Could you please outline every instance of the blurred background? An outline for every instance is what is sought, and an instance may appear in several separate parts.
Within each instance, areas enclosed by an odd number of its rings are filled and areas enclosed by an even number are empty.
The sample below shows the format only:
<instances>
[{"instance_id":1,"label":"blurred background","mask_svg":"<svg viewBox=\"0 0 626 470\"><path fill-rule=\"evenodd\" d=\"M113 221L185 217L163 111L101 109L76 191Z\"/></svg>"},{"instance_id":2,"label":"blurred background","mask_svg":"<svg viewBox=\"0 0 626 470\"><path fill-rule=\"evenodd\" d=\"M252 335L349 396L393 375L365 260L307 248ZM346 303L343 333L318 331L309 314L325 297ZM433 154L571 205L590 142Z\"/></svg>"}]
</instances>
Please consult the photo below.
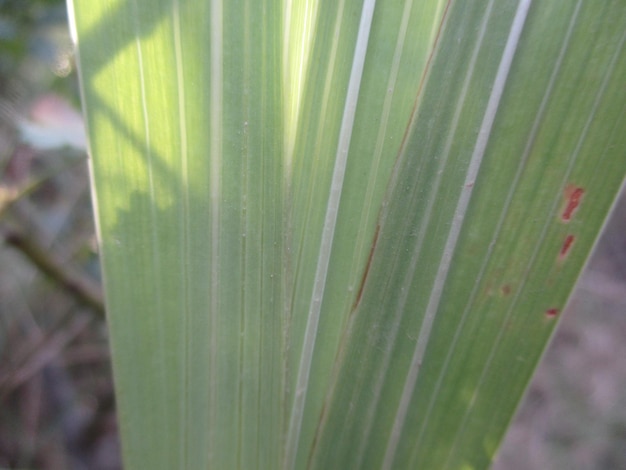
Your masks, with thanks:
<instances>
[{"instance_id":1,"label":"blurred background","mask_svg":"<svg viewBox=\"0 0 626 470\"><path fill-rule=\"evenodd\" d=\"M106 329L103 312L98 259L90 201L87 164L73 51L69 37L64 0L0 0L0 468L113 470L121 468ZM626 469L626 197L622 196L585 271L511 427L494 466L495 470L598 469Z\"/></svg>"}]
</instances>

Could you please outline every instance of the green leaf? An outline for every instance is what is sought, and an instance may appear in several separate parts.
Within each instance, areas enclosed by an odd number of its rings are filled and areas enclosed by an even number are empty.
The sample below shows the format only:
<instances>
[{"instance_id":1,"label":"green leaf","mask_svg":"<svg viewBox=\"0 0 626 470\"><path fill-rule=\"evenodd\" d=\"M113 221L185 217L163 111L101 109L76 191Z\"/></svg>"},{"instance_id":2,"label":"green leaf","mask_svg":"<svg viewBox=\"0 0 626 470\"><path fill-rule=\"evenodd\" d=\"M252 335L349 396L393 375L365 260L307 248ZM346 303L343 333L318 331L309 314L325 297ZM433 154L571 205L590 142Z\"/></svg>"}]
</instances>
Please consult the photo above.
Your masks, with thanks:
<instances>
[{"instance_id":1,"label":"green leaf","mask_svg":"<svg viewBox=\"0 0 626 470\"><path fill-rule=\"evenodd\" d=\"M283 181L281 160L282 132L280 73L280 9L258 2L199 3L179 2L76 2L73 9L81 32L78 43L84 98L93 155L94 195L98 214L121 428L126 466L134 468L250 468L257 462L269 468L278 467L282 425L284 298L281 273L283 261Z\"/></svg>"},{"instance_id":2,"label":"green leaf","mask_svg":"<svg viewBox=\"0 0 626 470\"><path fill-rule=\"evenodd\" d=\"M209 0L74 0L69 3L80 64L82 93L89 131L94 197L102 257L124 457L126 468L487 468L626 174L626 88L626 6L620 1L590 2L353 0Z\"/></svg>"}]
</instances>

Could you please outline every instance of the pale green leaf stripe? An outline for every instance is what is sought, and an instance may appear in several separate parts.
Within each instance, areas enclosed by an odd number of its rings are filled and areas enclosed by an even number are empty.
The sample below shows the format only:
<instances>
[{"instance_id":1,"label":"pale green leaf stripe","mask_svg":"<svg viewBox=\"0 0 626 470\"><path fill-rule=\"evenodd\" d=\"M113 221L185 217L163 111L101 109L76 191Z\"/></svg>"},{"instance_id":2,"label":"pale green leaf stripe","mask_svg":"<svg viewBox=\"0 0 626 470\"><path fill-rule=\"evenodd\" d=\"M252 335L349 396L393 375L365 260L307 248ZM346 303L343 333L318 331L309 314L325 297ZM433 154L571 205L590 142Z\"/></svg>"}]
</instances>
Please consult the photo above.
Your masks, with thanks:
<instances>
[{"instance_id":1,"label":"pale green leaf stripe","mask_svg":"<svg viewBox=\"0 0 626 470\"><path fill-rule=\"evenodd\" d=\"M210 326L210 355L211 359L209 370L211 385L219 382L219 338L220 332L218 316L220 305L220 267L221 262L220 251L221 159L223 150L222 145L223 85L223 60L222 56L223 40L223 9L222 0L212 0L210 4L210 23L211 27L210 56L210 131L211 135L210 144L211 148L210 159L210 193L209 198L211 206L211 257L209 301L211 315ZM220 406L219 398L215 388L210 388L207 392L210 397L209 408L211 412L208 423L207 450L208 455L216 454L220 450L215 448L215 444L218 440L216 435L219 431L218 427L219 420L216 414Z\"/></svg>"},{"instance_id":2,"label":"pale green leaf stripe","mask_svg":"<svg viewBox=\"0 0 626 470\"><path fill-rule=\"evenodd\" d=\"M184 347L182 355L183 372L182 381L185 392L180 398L180 415L184 417L180 422L180 428L179 433L185 445L180 447L179 468L188 468L189 448L191 441L188 435L186 423L190 422L191 414L189 392L192 383L192 379L190 370L192 353L190 351L191 324L190 299L191 277L189 273L189 265L183 260L187 260L191 257L189 234L190 211L188 147L188 138L186 116L185 78L182 57L180 7L179 0L174 0L172 4L172 19L177 93L179 134L180 138L181 182L184 189L182 209L180 247L181 259L184 264L181 270L184 293L181 308L181 327L184 335L183 340Z\"/></svg>"},{"instance_id":3,"label":"pale green leaf stripe","mask_svg":"<svg viewBox=\"0 0 626 470\"><path fill-rule=\"evenodd\" d=\"M299 1L295 0L285 0L284 2L283 68L285 122L284 155L285 168L284 173L287 181L291 180L293 155L298 125L301 118L301 107L309 66L311 47L314 33L316 29L316 24L320 2L316 0Z\"/></svg>"},{"instance_id":4,"label":"pale green leaf stripe","mask_svg":"<svg viewBox=\"0 0 626 470\"><path fill-rule=\"evenodd\" d=\"M135 38L135 42L139 73L141 94L141 110L144 123L143 133L144 131L147 166L149 185L149 193L152 200L156 200L157 189L155 183L155 178L154 171L155 167L150 130L150 115L147 104L148 103L146 87L146 81L144 60L142 46L139 33L141 27L139 23L140 19L139 10L136 0L132 4L132 8L134 20ZM159 255L160 243L158 235L156 222L158 217L156 204L152 204L150 208L152 252L152 265L156 271L162 271L161 259ZM158 338L158 350L159 360L165 364L164 354L167 347L164 338L163 323L159 323L157 330ZM155 293L156 308L160 317L164 314L162 307L163 303L161 290L157 289ZM164 369L157 380L164 385L167 380ZM168 404L167 405L168 411L166 412L169 416L176 409L176 404ZM166 401L164 397L159 397L161 403ZM181 460L183 457L181 447ZM164 390L164 386L159 389ZM181 400L183 405L185 400Z\"/></svg>"},{"instance_id":5,"label":"pale green leaf stripe","mask_svg":"<svg viewBox=\"0 0 626 470\"><path fill-rule=\"evenodd\" d=\"M376 0L365 0L362 10L348 87L335 158L335 162L321 240L313 289L301 355L294 400L291 412L286 447L286 454L284 465L288 468L294 468L296 458L307 390L310 376L310 371L322 303L326 282L335 229L343 185L362 76L375 4Z\"/></svg>"}]
</instances>

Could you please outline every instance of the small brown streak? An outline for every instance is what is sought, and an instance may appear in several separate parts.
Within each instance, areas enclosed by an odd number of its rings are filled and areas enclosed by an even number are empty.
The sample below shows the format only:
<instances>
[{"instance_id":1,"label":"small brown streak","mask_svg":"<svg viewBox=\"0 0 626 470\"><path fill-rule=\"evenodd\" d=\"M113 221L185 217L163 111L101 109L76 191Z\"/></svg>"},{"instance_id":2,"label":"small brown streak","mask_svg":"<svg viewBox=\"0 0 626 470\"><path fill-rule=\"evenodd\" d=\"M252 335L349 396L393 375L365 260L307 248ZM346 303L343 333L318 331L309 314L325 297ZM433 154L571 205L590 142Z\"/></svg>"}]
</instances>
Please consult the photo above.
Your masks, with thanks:
<instances>
[{"instance_id":1,"label":"small brown streak","mask_svg":"<svg viewBox=\"0 0 626 470\"><path fill-rule=\"evenodd\" d=\"M312 444L311 444L307 461L308 461L306 468L311 468L311 462L313 461L314 455L317 449L318 444L320 435L320 428L326 420L327 413L328 409L328 399L325 399L319 416L317 428L314 436Z\"/></svg>"},{"instance_id":2,"label":"small brown streak","mask_svg":"<svg viewBox=\"0 0 626 470\"><path fill-rule=\"evenodd\" d=\"M575 240L575 236L570 234L565 239L563 243L562 247L560 251L559 258L562 259L566 257L570 250Z\"/></svg>"},{"instance_id":3,"label":"small brown streak","mask_svg":"<svg viewBox=\"0 0 626 470\"><path fill-rule=\"evenodd\" d=\"M399 149L399 154L401 154L405 146L409 132L421 98L424 85L429 71L430 71L432 60L440 40L441 32L442 32L451 2L451 0L448 0L441 18L434 41L433 40L432 48L430 52L419 83L416 97L409 122L409 124L406 128Z\"/></svg>"},{"instance_id":4,"label":"small brown streak","mask_svg":"<svg viewBox=\"0 0 626 470\"><path fill-rule=\"evenodd\" d=\"M373 256L378 239L380 229L380 225L377 225L374 236L368 259L361 281L355 301L352 308L352 311L356 310L356 309L360 302L362 297L364 288L370 269L372 262Z\"/></svg>"},{"instance_id":5,"label":"small brown streak","mask_svg":"<svg viewBox=\"0 0 626 470\"><path fill-rule=\"evenodd\" d=\"M545 312L547 317L552 318L556 317L559 313L559 309L554 308L550 308Z\"/></svg>"}]
</instances>

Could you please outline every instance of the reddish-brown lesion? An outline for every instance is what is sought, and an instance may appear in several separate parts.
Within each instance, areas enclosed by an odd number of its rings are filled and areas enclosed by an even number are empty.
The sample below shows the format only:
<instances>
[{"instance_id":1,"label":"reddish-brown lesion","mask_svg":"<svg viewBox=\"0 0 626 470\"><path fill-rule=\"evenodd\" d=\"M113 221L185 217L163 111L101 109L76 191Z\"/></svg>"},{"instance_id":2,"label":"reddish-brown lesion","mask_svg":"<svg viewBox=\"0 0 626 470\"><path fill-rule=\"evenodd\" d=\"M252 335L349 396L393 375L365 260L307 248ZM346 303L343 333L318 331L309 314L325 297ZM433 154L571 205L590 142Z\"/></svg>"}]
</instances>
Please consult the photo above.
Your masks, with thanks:
<instances>
[{"instance_id":1,"label":"reddish-brown lesion","mask_svg":"<svg viewBox=\"0 0 626 470\"><path fill-rule=\"evenodd\" d=\"M575 236L571 234L570 234L568 235L567 235L563 243L562 247L560 251L559 257L562 259L566 257L575 241Z\"/></svg>"},{"instance_id":2,"label":"reddish-brown lesion","mask_svg":"<svg viewBox=\"0 0 626 470\"><path fill-rule=\"evenodd\" d=\"M555 317L560 313L559 309L555 308L551 308L547 310L546 311L545 313L547 317L551 318Z\"/></svg>"},{"instance_id":3,"label":"reddish-brown lesion","mask_svg":"<svg viewBox=\"0 0 626 470\"><path fill-rule=\"evenodd\" d=\"M373 256L377 243L380 229L380 225L377 224L372 244L366 265L360 284L355 301L353 305L352 310L354 311L359 304L361 300L363 292L367 277L369 273L372 262Z\"/></svg>"},{"instance_id":4,"label":"reddish-brown lesion","mask_svg":"<svg viewBox=\"0 0 626 470\"><path fill-rule=\"evenodd\" d=\"M585 192L583 188L571 185L570 185L565 188L564 194L565 198L565 206L563 210L561 215L561 219L566 222L570 221L572 218L574 213L580 205L583 196Z\"/></svg>"},{"instance_id":5,"label":"reddish-brown lesion","mask_svg":"<svg viewBox=\"0 0 626 470\"><path fill-rule=\"evenodd\" d=\"M400 161L400 157L404 151L408 138L410 134L411 126L416 115L423 90L429 72L438 46L440 41L442 31L447 18L451 0L448 0L444 9L429 55L418 86L416 96L410 118L406 127L398 149L397 158L395 165L397 167ZM374 237L367 262L352 310L353 312L360 303L366 281L370 268L374 252L378 239L380 224L377 224Z\"/></svg>"}]
</instances>

